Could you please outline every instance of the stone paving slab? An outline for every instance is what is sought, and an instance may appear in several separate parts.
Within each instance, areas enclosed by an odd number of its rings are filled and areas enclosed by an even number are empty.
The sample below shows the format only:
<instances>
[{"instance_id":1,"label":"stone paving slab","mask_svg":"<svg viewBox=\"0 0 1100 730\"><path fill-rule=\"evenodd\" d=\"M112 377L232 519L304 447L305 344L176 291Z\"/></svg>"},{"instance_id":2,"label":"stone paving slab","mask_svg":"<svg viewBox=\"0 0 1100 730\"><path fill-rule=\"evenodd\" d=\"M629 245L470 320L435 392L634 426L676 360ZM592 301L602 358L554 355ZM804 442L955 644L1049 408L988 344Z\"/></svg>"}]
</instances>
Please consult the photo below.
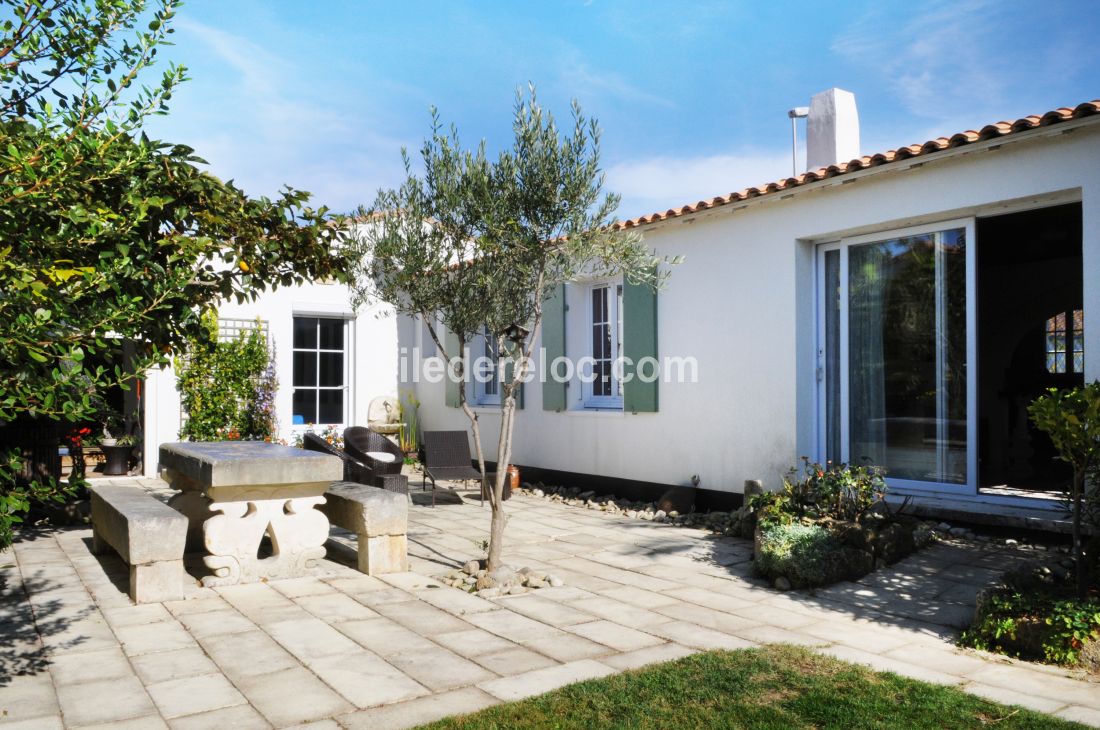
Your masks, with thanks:
<instances>
[{"instance_id":1,"label":"stone paving slab","mask_svg":"<svg viewBox=\"0 0 1100 730\"><path fill-rule=\"evenodd\" d=\"M566 685L615 673L611 667L593 660L581 660L543 669L539 669L504 678L482 683L479 687L500 700L514 701L545 693Z\"/></svg>"},{"instance_id":2,"label":"stone paving slab","mask_svg":"<svg viewBox=\"0 0 1100 730\"><path fill-rule=\"evenodd\" d=\"M334 548L309 576L213 589L187 584L184 600L133 607L126 596L127 568L115 555L92 556L87 528L28 533L0 557L0 668L16 670L0 677L0 727L220 728L231 727L398 728L544 692L580 680L679 658L703 650L785 641L903 675L954 685L979 695L1100 726L1100 684L1070 672L955 648L956 627L970 618L977 590L1026 553L982 544L942 544L858 581L807 593L777 593L748 574L750 543L690 529L633 520L517 495L509 504L508 562L559 574L566 586L489 600L441 585L430 577L479 556L476 542L488 536L489 510L455 498L409 509L410 572L371 578L354 571L354 535L334 533ZM160 495L171 493L158 480L127 480Z\"/></svg>"}]
</instances>

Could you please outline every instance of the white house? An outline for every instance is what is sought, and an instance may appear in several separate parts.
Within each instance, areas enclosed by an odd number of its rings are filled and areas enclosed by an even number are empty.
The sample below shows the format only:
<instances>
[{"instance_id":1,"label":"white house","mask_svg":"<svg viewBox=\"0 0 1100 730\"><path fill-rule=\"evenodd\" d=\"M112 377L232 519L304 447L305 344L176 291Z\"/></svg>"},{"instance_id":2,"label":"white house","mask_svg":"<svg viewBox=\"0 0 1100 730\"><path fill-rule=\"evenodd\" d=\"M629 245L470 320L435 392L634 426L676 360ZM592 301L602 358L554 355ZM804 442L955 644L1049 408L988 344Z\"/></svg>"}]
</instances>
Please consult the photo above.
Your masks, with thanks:
<instances>
[{"instance_id":1,"label":"white house","mask_svg":"<svg viewBox=\"0 0 1100 730\"><path fill-rule=\"evenodd\" d=\"M547 316L544 343L550 353L601 358L610 339L612 351L696 360L695 382L661 381L631 398L630 385L569 383L527 384L515 432L514 463L538 475L547 470L594 476L622 488L687 484L698 474L700 489L737 494L749 478L774 486L803 455L822 462L870 459L888 469L893 490L974 511L1050 505L1032 497L1066 478L1048 443L1028 425L1025 406L1045 388L1100 379L1100 111L1097 101L873 155L858 157L858 124L851 95L833 90L814 98L807 126L811 171L792 178L624 222L662 255L686 257L656 298L634 295L620 280L572 282ZM449 403L444 384L417 383L424 429L467 428L466 417ZM490 393L481 411L482 423L495 427L499 419Z\"/></svg>"},{"instance_id":2,"label":"white house","mask_svg":"<svg viewBox=\"0 0 1100 730\"><path fill-rule=\"evenodd\" d=\"M850 93L831 90L813 98L807 123L810 172L624 222L662 255L685 257L657 296L618 280L573 281L548 305L542 344L549 355L606 363L618 355L653 356L665 367L656 383L620 383L602 368L594 381L527 383L516 428L513 461L529 474L652 491L698 480L715 502L740 493L747 478L775 486L802 455L821 462L869 459L888 468L893 491L976 512L1050 506L1036 496L1065 479L1045 440L1029 427L1024 408L1044 388L1100 379L1100 100L878 154L859 156L857 114ZM311 397L316 399L316 422L364 423L369 399L408 388L417 392L423 429L467 429L450 387L415 377L412 357L434 357L434 348L417 322L350 310L346 291L330 284L278 290L252 305L222 309L221 317L265 318L277 347L280 378L278 409L287 436ZM175 438L180 416L171 372L150 373L145 401L147 473L155 471L157 443ZM343 331L342 350L295 346L294 332L313 326ZM311 357L342 360L342 379L312 383L294 368ZM494 387L472 386L486 428L499 424Z\"/></svg>"},{"instance_id":3,"label":"white house","mask_svg":"<svg viewBox=\"0 0 1100 730\"><path fill-rule=\"evenodd\" d=\"M296 432L304 431L309 423L338 425L366 424L369 403L373 398L397 393L398 365L397 321L385 306L366 307L354 312L346 286L317 282L309 285L286 287L265 293L254 302L242 304L226 302L217 310L223 331L253 326L257 319L262 320L274 349L279 386L276 398L276 413L282 438L291 439ZM178 440L183 417L173 368L150 370L145 376L143 404L143 462L146 475L157 475L159 444Z\"/></svg>"}]
</instances>

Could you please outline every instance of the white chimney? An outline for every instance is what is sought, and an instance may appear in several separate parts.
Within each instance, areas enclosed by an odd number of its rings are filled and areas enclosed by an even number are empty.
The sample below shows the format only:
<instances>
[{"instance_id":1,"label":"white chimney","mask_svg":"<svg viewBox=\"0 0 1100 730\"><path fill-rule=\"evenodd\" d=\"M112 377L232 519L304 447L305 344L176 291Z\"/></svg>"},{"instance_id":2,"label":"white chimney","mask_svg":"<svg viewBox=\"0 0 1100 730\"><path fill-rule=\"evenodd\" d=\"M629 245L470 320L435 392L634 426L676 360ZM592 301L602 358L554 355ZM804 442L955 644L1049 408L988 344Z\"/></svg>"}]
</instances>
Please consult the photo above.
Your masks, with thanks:
<instances>
[{"instance_id":1,"label":"white chimney","mask_svg":"<svg viewBox=\"0 0 1100 730\"><path fill-rule=\"evenodd\" d=\"M854 93L837 88L832 88L812 96L807 119L807 169L812 170L852 160L860 156L859 123Z\"/></svg>"}]
</instances>

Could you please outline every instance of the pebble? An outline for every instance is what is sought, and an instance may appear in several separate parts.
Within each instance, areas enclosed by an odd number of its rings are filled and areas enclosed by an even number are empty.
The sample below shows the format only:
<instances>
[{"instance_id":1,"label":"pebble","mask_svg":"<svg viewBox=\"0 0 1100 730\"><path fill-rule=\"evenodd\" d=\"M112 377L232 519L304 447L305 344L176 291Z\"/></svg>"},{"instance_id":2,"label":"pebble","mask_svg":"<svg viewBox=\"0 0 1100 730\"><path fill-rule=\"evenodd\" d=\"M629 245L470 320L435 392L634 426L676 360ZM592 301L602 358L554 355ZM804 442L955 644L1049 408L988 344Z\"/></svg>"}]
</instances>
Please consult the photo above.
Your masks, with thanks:
<instances>
[{"instance_id":1,"label":"pebble","mask_svg":"<svg viewBox=\"0 0 1100 730\"><path fill-rule=\"evenodd\" d=\"M475 560L472 560L465 563L461 571L469 575L476 575L481 567L479 561Z\"/></svg>"},{"instance_id":2,"label":"pebble","mask_svg":"<svg viewBox=\"0 0 1100 730\"><path fill-rule=\"evenodd\" d=\"M785 576L780 576L775 579L774 583L774 587L778 590L782 591L786 591L791 590L792 586L790 582Z\"/></svg>"}]
</instances>

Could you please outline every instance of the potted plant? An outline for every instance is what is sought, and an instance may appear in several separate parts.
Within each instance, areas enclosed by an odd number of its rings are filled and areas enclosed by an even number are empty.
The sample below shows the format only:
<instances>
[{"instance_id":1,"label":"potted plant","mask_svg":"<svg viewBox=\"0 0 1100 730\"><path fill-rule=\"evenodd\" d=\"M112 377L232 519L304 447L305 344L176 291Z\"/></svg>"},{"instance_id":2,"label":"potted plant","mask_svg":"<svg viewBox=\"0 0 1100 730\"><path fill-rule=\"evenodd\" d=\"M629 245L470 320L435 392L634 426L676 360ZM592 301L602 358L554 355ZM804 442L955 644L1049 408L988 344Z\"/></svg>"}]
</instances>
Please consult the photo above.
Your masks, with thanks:
<instances>
[{"instance_id":1,"label":"potted plant","mask_svg":"<svg viewBox=\"0 0 1100 730\"><path fill-rule=\"evenodd\" d=\"M419 441L418 409L420 403L411 390L407 392L407 405L399 399L399 420L401 424L398 436L398 443L405 456L406 463L410 464L415 462L419 457L420 446Z\"/></svg>"},{"instance_id":2,"label":"potted plant","mask_svg":"<svg viewBox=\"0 0 1100 730\"><path fill-rule=\"evenodd\" d=\"M115 439L110 439L112 443L106 443L107 439L102 440L100 445L106 459L105 463L104 474L112 476L124 475L128 473L130 456L134 447L138 442L137 438L132 435L124 435Z\"/></svg>"}]
</instances>

